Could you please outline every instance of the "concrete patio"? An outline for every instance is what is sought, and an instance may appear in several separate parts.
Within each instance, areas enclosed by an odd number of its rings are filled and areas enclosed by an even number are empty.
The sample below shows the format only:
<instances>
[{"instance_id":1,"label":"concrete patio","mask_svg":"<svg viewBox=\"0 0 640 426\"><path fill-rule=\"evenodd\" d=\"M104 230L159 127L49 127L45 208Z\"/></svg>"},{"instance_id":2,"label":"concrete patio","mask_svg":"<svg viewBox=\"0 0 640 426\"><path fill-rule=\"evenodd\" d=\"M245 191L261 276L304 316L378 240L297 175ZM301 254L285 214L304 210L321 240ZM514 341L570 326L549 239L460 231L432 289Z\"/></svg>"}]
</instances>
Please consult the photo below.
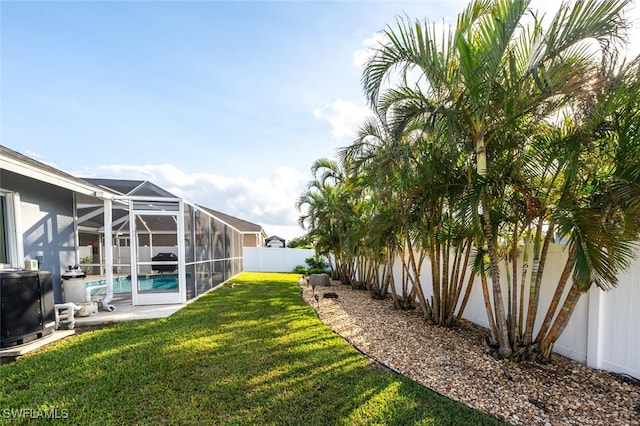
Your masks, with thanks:
<instances>
[{"instance_id":1,"label":"concrete patio","mask_svg":"<svg viewBox=\"0 0 640 426\"><path fill-rule=\"evenodd\" d=\"M0 349L0 364L11 362L17 357L39 349L51 343L73 335L83 330L83 328L100 326L118 322L137 320L144 320L164 318L168 317L188 305L185 304L134 306L127 304L116 305L116 310L112 312L100 311L93 315L85 317L75 317L75 329L69 330L64 329L56 330L51 334L45 337L17 346Z\"/></svg>"},{"instance_id":2,"label":"concrete patio","mask_svg":"<svg viewBox=\"0 0 640 426\"><path fill-rule=\"evenodd\" d=\"M186 304L157 305L139 306L133 306L129 304L124 304L120 305L115 305L117 309L113 312L99 311L94 315L85 317L75 317L76 327L88 327L108 324L118 322L149 319L166 318L186 306Z\"/></svg>"}]
</instances>

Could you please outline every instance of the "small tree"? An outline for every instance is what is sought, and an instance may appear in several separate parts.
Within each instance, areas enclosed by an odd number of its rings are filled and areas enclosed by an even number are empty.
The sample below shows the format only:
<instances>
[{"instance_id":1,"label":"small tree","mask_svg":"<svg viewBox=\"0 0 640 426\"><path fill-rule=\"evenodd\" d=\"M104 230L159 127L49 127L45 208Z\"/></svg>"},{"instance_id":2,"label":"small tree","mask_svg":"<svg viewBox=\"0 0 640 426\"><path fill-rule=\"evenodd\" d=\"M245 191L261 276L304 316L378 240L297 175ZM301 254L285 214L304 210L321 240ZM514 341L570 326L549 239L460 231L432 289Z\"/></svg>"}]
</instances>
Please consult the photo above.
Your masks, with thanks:
<instances>
[{"instance_id":1,"label":"small tree","mask_svg":"<svg viewBox=\"0 0 640 426\"><path fill-rule=\"evenodd\" d=\"M313 249L315 247L314 246L308 234L305 235L300 237L292 238L287 244L287 248Z\"/></svg>"}]
</instances>

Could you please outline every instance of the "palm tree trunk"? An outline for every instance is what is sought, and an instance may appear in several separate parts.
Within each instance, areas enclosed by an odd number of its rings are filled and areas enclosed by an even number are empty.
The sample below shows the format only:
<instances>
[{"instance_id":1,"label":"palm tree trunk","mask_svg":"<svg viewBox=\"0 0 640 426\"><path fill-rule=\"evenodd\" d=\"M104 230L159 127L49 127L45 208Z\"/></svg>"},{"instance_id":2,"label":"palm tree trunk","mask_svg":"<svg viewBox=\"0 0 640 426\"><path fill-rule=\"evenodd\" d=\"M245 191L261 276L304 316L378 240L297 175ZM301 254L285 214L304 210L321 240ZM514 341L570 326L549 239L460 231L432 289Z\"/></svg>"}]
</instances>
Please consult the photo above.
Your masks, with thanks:
<instances>
[{"instance_id":1,"label":"palm tree trunk","mask_svg":"<svg viewBox=\"0 0 640 426\"><path fill-rule=\"evenodd\" d=\"M336 277L337 273L336 274L336 269L332 260L332 256L326 256L329 267L331 274L332 277Z\"/></svg>"},{"instance_id":2,"label":"palm tree trunk","mask_svg":"<svg viewBox=\"0 0 640 426\"><path fill-rule=\"evenodd\" d=\"M432 253L430 257L432 273L433 297L433 320L437 323L439 319L440 305L440 255L439 246L437 242L431 241L431 253Z\"/></svg>"},{"instance_id":3,"label":"palm tree trunk","mask_svg":"<svg viewBox=\"0 0 640 426\"><path fill-rule=\"evenodd\" d=\"M416 292L420 304L423 310L423 314L426 319L431 319L430 311L427 305L421 285L420 276L420 272L416 264L415 257L411 240L408 228L405 228L405 233L406 241L409 253L410 260L413 270L413 276L414 280L413 288Z\"/></svg>"},{"instance_id":4,"label":"palm tree trunk","mask_svg":"<svg viewBox=\"0 0 640 426\"><path fill-rule=\"evenodd\" d=\"M393 278L393 274L391 274L391 276L392 282L390 286L391 288L392 298L394 303L394 307L397 309L401 308L400 307L399 299L395 285L395 281Z\"/></svg>"},{"instance_id":5,"label":"palm tree trunk","mask_svg":"<svg viewBox=\"0 0 640 426\"><path fill-rule=\"evenodd\" d=\"M405 251L403 248L401 253L402 259L402 274L401 278L402 290L402 296L400 296L404 299L406 294L407 288L407 282L408 278L407 277L408 263L406 258Z\"/></svg>"},{"instance_id":6,"label":"palm tree trunk","mask_svg":"<svg viewBox=\"0 0 640 426\"><path fill-rule=\"evenodd\" d=\"M468 265L471 249L472 244L470 239L466 239L462 245L461 249L464 254L461 258L459 263L456 269L456 300L458 300L462 291L465 281L466 274L468 269Z\"/></svg>"},{"instance_id":7,"label":"palm tree trunk","mask_svg":"<svg viewBox=\"0 0 640 426\"><path fill-rule=\"evenodd\" d=\"M512 285L511 272L509 268L509 254L507 248L507 254L504 259L506 280L507 296L507 311L506 316L509 340L512 346L513 344L512 334L513 326L513 309L512 302Z\"/></svg>"},{"instance_id":8,"label":"palm tree trunk","mask_svg":"<svg viewBox=\"0 0 640 426\"><path fill-rule=\"evenodd\" d=\"M483 271L480 275L481 279L483 294L484 301L489 321L491 334L491 344L498 344L498 330L495 321L492 308L491 303L486 275Z\"/></svg>"},{"instance_id":9,"label":"palm tree trunk","mask_svg":"<svg viewBox=\"0 0 640 426\"><path fill-rule=\"evenodd\" d=\"M473 283L474 279L475 278L473 273L471 273L468 279L465 294L460 307L457 314L456 318L457 320L461 319L462 316L468 302L472 288Z\"/></svg>"},{"instance_id":10,"label":"palm tree trunk","mask_svg":"<svg viewBox=\"0 0 640 426\"><path fill-rule=\"evenodd\" d=\"M424 263L425 259L430 258L425 250L420 250L419 255L418 261L416 263L416 269L418 277L420 281L420 289L421 297L426 301L422 287L421 283L422 281L422 277L421 273ZM424 317L429 321L434 322L434 316L432 308L433 304L433 297L431 297L430 303L426 303L429 308L429 312Z\"/></svg>"},{"instance_id":11,"label":"palm tree trunk","mask_svg":"<svg viewBox=\"0 0 640 426\"><path fill-rule=\"evenodd\" d=\"M493 295L496 315L496 323L498 334L498 340L499 348L498 353L503 357L509 357L512 353L512 349L509 341L508 330L504 306L504 302L500 285L500 278L497 255L495 246L491 221L489 211L486 191L481 195L482 203L482 213L484 224L484 230L490 262Z\"/></svg>"},{"instance_id":12,"label":"palm tree trunk","mask_svg":"<svg viewBox=\"0 0 640 426\"><path fill-rule=\"evenodd\" d=\"M541 355L545 358L549 358L553 346L566 327L583 292L578 287L574 282L568 294L562 308L548 333L539 344L538 349Z\"/></svg>"},{"instance_id":13,"label":"palm tree trunk","mask_svg":"<svg viewBox=\"0 0 640 426\"><path fill-rule=\"evenodd\" d=\"M485 177L487 173L487 166L486 149L484 141L484 135L481 134L476 137L476 149L477 171L478 175Z\"/></svg>"},{"instance_id":14,"label":"palm tree trunk","mask_svg":"<svg viewBox=\"0 0 640 426\"><path fill-rule=\"evenodd\" d=\"M500 280L498 262L489 210L488 195L485 188L481 194L482 213L484 225L484 230L490 261L491 275L493 292L496 315L496 323L499 348L498 352L501 356L506 357L511 356L512 350L509 341L502 293L500 285ZM477 175L486 177L487 173L487 169L486 146L484 140L484 133L480 131L474 137L476 149Z\"/></svg>"},{"instance_id":15,"label":"palm tree trunk","mask_svg":"<svg viewBox=\"0 0 640 426\"><path fill-rule=\"evenodd\" d=\"M514 226L512 245L513 244L511 257L512 259L512 291L510 305L511 303L510 337L513 346L518 344L519 336L517 330L517 321L518 285L518 241L517 222Z\"/></svg>"},{"instance_id":16,"label":"palm tree trunk","mask_svg":"<svg viewBox=\"0 0 640 426\"><path fill-rule=\"evenodd\" d=\"M397 295L395 293L395 280L393 272L393 268L395 256L394 250L388 249L387 252L387 260L385 263L385 271L384 280L385 278L384 294L388 294L387 293L390 286L392 289L392 295L394 299L394 306L396 303L396 299Z\"/></svg>"},{"instance_id":17,"label":"palm tree trunk","mask_svg":"<svg viewBox=\"0 0 640 426\"><path fill-rule=\"evenodd\" d=\"M525 236L524 242L523 255L522 274L520 282L519 314L518 315L518 331L519 337L522 342L523 338L524 314L524 301L525 283L527 274L528 264L528 238Z\"/></svg>"},{"instance_id":18,"label":"palm tree trunk","mask_svg":"<svg viewBox=\"0 0 640 426\"><path fill-rule=\"evenodd\" d=\"M454 251L454 257L451 274L450 273L449 289L449 293L452 299L456 301L456 295L458 286L458 282L460 269L460 264L462 257L463 251L463 247L460 242L453 247ZM446 314L449 315L449 310Z\"/></svg>"},{"instance_id":19,"label":"palm tree trunk","mask_svg":"<svg viewBox=\"0 0 640 426\"><path fill-rule=\"evenodd\" d=\"M409 257L406 253L406 246L403 250L403 266L402 289L402 293L401 304L405 305L409 299L409 288L410 266L410 261Z\"/></svg>"},{"instance_id":20,"label":"palm tree trunk","mask_svg":"<svg viewBox=\"0 0 640 426\"><path fill-rule=\"evenodd\" d=\"M553 222L550 223L541 252L540 253L539 246L542 230L542 222L543 216L538 218L539 222L534 249L532 267L529 296L526 326L523 338L523 345L530 345L532 342L532 337L536 319L539 304L540 288L542 280L542 275L546 261L548 251L553 235Z\"/></svg>"},{"instance_id":21,"label":"palm tree trunk","mask_svg":"<svg viewBox=\"0 0 640 426\"><path fill-rule=\"evenodd\" d=\"M442 268L441 287L443 294L442 293L440 312L439 324L444 325L448 310L448 307L451 302L450 299L451 296L449 290L449 271L450 249L450 245L445 240L445 243L441 244L442 258Z\"/></svg>"},{"instance_id":22,"label":"palm tree trunk","mask_svg":"<svg viewBox=\"0 0 640 426\"><path fill-rule=\"evenodd\" d=\"M461 270L458 278L459 282L458 287L456 291L456 300L458 300L462 291L464 284L464 280L466 276L468 268L468 263L471 251L472 244L470 239L465 241L465 253L463 262L461 266L462 270ZM456 316L457 321L461 318L469 299L472 287L474 276L472 272L467 282L467 286L465 292L461 305ZM452 311L455 312L455 309Z\"/></svg>"},{"instance_id":23,"label":"palm tree trunk","mask_svg":"<svg viewBox=\"0 0 640 426\"><path fill-rule=\"evenodd\" d=\"M462 261L466 245L466 240L458 242L454 248L455 252L454 257L453 268L449 285L449 292L451 301L450 301L445 319L445 324L450 325L453 321L455 311L461 292L461 288L464 282L464 275L460 276L462 265Z\"/></svg>"},{"instance_id":24,"label":"palm tree trunk","mask_svg":"<svg viewBox=\"0 0 640 426\"><path fill-rule=\"evenodd\" d=\"M393 278L393 274L391 269L389 269L388 256L389 250L385 250L384 259L381 260L382 272L379 276L380 282L380 293L386 295L389 293L389 283Z\"/></svg>"},{"instance_id":25,"label":"palm tree trunk","mask_svg":"<svg viewBox=\"0 0 640 426\"><path fill-rule=\"evenodd\" d=\"M567 283L576 261L576 249L574 245L570 249L563 271L556 287L555 292L535 341L540 342L544 339L547 332L555 315Z\"/></svg>"}]
</instances>

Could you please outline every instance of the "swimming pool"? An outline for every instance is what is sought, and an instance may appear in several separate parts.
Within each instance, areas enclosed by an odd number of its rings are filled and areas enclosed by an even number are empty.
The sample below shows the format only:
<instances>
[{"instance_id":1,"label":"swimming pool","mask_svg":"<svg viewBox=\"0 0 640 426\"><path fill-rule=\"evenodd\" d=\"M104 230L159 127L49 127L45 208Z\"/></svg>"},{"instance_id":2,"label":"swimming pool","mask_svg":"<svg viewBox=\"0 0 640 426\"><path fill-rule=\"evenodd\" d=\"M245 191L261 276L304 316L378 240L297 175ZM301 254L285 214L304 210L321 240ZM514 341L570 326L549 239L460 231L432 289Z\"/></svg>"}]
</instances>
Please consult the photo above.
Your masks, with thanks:
<instances>
[{"instance_id":1,"label":"swimming pool","mask_svg":"<svg viewBox=\"0 0 640 426\"><path fill-rule=\"evenodd\" d=\"M139 291L178 291L178 274L155 274L153 275L138 275L139 287ZM132 288L131 276L124 277L115 277L113 284L113 293L130 293ZM106 284L105 280L86 282L87 287ZM91 293L99 293L101 290L97 290Z\"/></svg>"}]
</instances>

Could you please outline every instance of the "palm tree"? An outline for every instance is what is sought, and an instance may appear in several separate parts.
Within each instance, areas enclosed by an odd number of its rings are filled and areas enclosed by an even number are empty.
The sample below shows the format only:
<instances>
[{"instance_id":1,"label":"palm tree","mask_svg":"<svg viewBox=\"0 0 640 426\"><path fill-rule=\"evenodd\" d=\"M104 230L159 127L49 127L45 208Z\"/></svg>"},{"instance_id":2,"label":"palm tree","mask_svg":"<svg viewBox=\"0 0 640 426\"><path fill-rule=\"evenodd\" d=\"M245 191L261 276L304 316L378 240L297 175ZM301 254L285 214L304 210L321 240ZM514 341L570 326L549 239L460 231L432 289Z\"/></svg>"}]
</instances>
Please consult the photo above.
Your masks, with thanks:
<instances>
[{"instance_id":1,"label":"palm tree","mask_svg":"<svg viewBox=\"0 0 640 426\"><path fill-rule=\"evenodd\" d=\"M343 180L341 172L336 162L326 159L319 159L312 166L312 171L314 178L307 186L307 190L299 196L296 206L302 213L299 219L299 224L308 231L310 238L316 242L315 246L317 254L325 255L329 260L331 269L337 273L341 270L339 253L340 247L339 241L340 215L340 184ZM332 261L332 252L336 261Z\"/></svg>"},{"instance_id":2,"label":"palm tree","mask_svg":"<svg viewBox=\"0 0 640 426\"><path fill-rule=\"evenodd\" d=\"M617 274L628 267L637 245L639 204L637 161L640 157L637 130L640 123L640 107L638 71L638 58L627 66L619 67L614 62L602 80L603 84L594 88L590 96L578 105L579 110L574 119L565 121L565 135L559 148L564 149L567 166L563 176L564 184L560 197L551 211L551 220L557 224L558 232L568 238L568 260L551 303L535 340L539 351L544 356L548 356L554 343L565 328L581 295L595 285L603 289L614 287L618 283ZM570 273L572 282L569 292L561 303L562 296ZM561 304L563 309L555 313Z\"/></svg>"},{"instance_id":3,"label":"palm tree","mask_svg":"<svg viewBox=\"0 0 640 426\"><path fill-rule=\"evenodd\" d=\"M395 126L410 126L446 130L455 143L461 143L470 159L475 160L475 173L468 173L468 185L478 188L478 212L483 226L484 240L489 257L499 352L503 356L509 356L513 351L508 329L516 326L515 322L507 323L500 277L496 233L505 228L493 221L501 205L500 198L512 190L519 176L506 174L514 168L491 168L486 155L491 154L492 162L524 152L520 148L524 141L518 138L524 125L534 129L553 113L560 110L591 87L600 75L600 64L608 62L626 26L621 12L628 1L620 0L607 1L587 0L562 4L548 26L543 25L541 18L529 9L529 0L499 1L475 0L458 16L456 29L439 33L435 26L399 18L396 29L389 27L385 32L388 42L380 47L366 65L363 74L363 83L370 105L384 112L393 111ZM401 84L398 88L385 90L382 83L395 71L399 71ZM410 86L412 73L418 72L419 78ZM516 228L512 238L519 238Z\"/></svg>"},{"instance_id":4,"label":"palm tree","mask_svg":"<svg viewBox=\"0 0 640 426\"><path fill-rule=\"evenodd\" d=\"M408 308L413 306L414 294L418 299L426 314L426 304L420 283L420 275L409 264L412 258L415 265L414 251L407 239L409 232L409 216L412 206L412 196L407 190L412 187L410 181L413 174L413 167L411 163L412 137L409 131L402 135L392 133L385 116L371 116L363 123L353 144L339 151L339 156L351 179L359 181L362 186L369 188L367 197L376 200L377 210L373 214L368 225L368 238L373 241L386 242L387 266L389 270L396 253L401 254L403 265L402 294L398 297L395 287L391 287L395 305L399 308Z\"/></svg>"},{"instance_id":5,"label":"palm tree","mask_svg":"<svg viewBox=\"0 0 640 426\"><path fill-rule=\"evenodd\" d=\"M379 242L379 235L385 235L388 242L388 250L399 253L403 263L402 297L394 296L394 301L400 306L412 306L410 298L417 297L426 318L438 324L449 325L456 321L455 311L466 283L469 294L472 275L467 269L471 248L468 222L456 220L454 211L456 198L464 189L465 181L458 163L460 154L456 147L446 143L444 138L433 133L428 133L419 128L404 127L401 134L388 122L393 121L393 116L377 115L364 122L357 138L352 145L341 150L339 154L349 178L370 189L367 193L369 200L376 199L378 208L367 222L368 239ZM422 291L421 266L427 257L431 261L433 300L427 300ZM454 265L449 268L450 258Z\"/></svg>"}]
</instances>

